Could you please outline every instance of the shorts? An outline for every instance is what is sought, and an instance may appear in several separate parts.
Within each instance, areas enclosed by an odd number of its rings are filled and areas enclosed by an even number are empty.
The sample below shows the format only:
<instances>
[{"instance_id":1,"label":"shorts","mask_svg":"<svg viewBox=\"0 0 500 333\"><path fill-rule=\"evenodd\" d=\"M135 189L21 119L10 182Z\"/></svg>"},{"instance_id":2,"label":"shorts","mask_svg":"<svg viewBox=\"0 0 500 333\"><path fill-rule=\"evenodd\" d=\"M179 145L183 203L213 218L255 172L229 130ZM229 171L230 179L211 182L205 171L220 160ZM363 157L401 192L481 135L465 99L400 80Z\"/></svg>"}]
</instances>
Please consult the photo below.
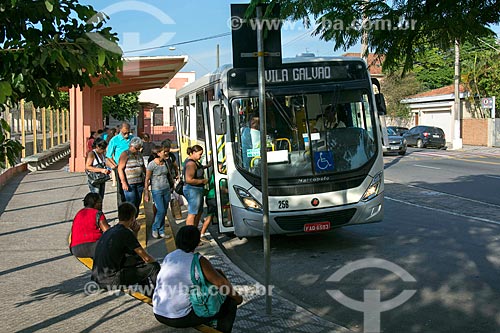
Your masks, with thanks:
<instances>
[{"instance_id":1,"label":"shorts","mask_svg":"<svg viewBox=\"0 0 500 333\"><path fill-rule=\"evenodd\" d=\"M205 200L207 207L207 214L208 216L212 216L216 215L217 208L216 199L214 198L205 198Z\"/></svg>"},{"instance_id":2,"label":"shorts","mask_svg":"<svg viewBox=\"0 0 500 333\"><path fill-rule=\"evenodd\" d=\"M204 187L200 187L194 186L187 184L185 184L183 188L184 196L188 203L188 214L196 215L203 210Z\"/></svg>"}]
</instances>

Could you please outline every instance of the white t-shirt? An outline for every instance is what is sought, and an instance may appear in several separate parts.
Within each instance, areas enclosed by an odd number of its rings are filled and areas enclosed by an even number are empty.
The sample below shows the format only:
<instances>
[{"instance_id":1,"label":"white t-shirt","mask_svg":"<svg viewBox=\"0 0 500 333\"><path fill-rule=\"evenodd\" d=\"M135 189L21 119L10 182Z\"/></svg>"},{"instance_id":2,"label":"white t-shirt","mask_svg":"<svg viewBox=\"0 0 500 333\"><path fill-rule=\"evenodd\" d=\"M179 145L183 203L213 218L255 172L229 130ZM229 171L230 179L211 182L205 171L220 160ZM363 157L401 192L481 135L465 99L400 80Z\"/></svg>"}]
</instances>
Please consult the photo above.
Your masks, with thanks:
<instances>
[{"instance_id":1,"label":"white t-shirt","mask_svg":"<svg viewBox=\"0 0 500 333\"><path fill-rule=\"evenodd\" d=\"M192 284L190 273L191 265L194 255L193 253L187 253L182 250L178 249L165 256L160 271L157 277L157 282L153 297L153 313L172 319L180 318L185 316L191 311L192 307L189 297L189 289Z\"/></svg>"},{"instance_id":2,"label":"white t-shirt","mask_svg":"<svg viewBox=\"0 0 500 333\"><path fill-rule=\"evenodd\" d=\"M260 148L260 131L256 129L251 128L250 131L250 133L252 141L252 148Z\"/></svg>"}]
</instances>

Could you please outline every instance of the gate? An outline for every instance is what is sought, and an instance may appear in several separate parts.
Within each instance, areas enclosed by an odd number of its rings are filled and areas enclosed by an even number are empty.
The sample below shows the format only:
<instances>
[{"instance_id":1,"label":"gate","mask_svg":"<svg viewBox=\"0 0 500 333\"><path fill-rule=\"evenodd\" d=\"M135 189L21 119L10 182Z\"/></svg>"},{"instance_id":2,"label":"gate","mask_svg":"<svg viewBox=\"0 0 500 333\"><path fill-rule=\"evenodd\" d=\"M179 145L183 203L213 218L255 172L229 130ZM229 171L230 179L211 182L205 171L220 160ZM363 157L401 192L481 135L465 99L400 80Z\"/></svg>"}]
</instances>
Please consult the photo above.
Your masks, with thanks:
<instances>
[{"instance_id":1,"label":"gate","mask_svg":"<svg viewBox=\"0 0 500 333\"><path fill-rule=\"evenodd\" d=\"M494 126L492 126L493 130L492 137L492 145L496 147L500 147L500 119L499 117L497 121L495 118L494 122Z\"/></svg>"}]
</instances>

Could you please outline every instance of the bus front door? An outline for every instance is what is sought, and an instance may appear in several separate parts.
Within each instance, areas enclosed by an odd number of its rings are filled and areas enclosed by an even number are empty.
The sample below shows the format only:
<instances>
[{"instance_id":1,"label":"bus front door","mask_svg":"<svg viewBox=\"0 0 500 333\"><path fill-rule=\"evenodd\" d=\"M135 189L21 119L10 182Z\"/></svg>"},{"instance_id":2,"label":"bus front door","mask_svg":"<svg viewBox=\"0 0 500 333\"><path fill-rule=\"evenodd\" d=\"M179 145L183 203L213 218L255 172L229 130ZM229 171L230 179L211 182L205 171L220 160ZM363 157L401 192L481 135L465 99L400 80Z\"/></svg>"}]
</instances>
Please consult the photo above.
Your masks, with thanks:
<instances>
[{"instance_id":1,"label":"bus front door","mask_svg":"<svg viewBox=\"0 0 500 333\"><path fill-rule=\"evenodd\" d=\"M231 207L229 198L228 177L227 166L228 168L226 149L226 135L230 132L228 131L229 125L227 119L227 110L222 103L215 101L209 101L208 123L210 128L209 132L212 150L213 172L215 188L215 193L217 205L217 216L219 231L221 233L232 233L234 230L231 213Z\"/></svg>"}]
</instances>

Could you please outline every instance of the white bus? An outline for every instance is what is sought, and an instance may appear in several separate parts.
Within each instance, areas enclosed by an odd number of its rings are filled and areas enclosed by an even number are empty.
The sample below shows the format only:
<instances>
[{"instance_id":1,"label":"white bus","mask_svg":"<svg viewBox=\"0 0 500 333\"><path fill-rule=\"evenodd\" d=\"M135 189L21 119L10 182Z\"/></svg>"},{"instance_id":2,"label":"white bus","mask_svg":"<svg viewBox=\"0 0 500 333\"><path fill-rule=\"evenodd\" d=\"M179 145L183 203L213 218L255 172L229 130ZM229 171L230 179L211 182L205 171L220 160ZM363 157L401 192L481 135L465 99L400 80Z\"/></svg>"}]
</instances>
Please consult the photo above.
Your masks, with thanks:
<instances>
[{"instance_id":1,"label":"white bus","mask_svg":"<svg viewBox=\"0 0 500 333\"><path fill-rule=\"evenodd\" d=\"M379 114L386 112L382 94L375 95L372 80L362 59L344 57L284 59L280 68L265 70L267 120L266 146L268 163L269 219L271 234L287 234L326 231L342 226L381 221L383 217L383 163ZM258 129L258 80L257 69L225 66L179 90L176 97L176 119L181 165L186 157L186 148L195 144L204 146L205 163L212 163L207 178L214 172L217 204L218 225L220 233L233 233L239 237L263 235L263 219L260 168L260 135L265 135Z\"/></svg>"}]
</instances>

